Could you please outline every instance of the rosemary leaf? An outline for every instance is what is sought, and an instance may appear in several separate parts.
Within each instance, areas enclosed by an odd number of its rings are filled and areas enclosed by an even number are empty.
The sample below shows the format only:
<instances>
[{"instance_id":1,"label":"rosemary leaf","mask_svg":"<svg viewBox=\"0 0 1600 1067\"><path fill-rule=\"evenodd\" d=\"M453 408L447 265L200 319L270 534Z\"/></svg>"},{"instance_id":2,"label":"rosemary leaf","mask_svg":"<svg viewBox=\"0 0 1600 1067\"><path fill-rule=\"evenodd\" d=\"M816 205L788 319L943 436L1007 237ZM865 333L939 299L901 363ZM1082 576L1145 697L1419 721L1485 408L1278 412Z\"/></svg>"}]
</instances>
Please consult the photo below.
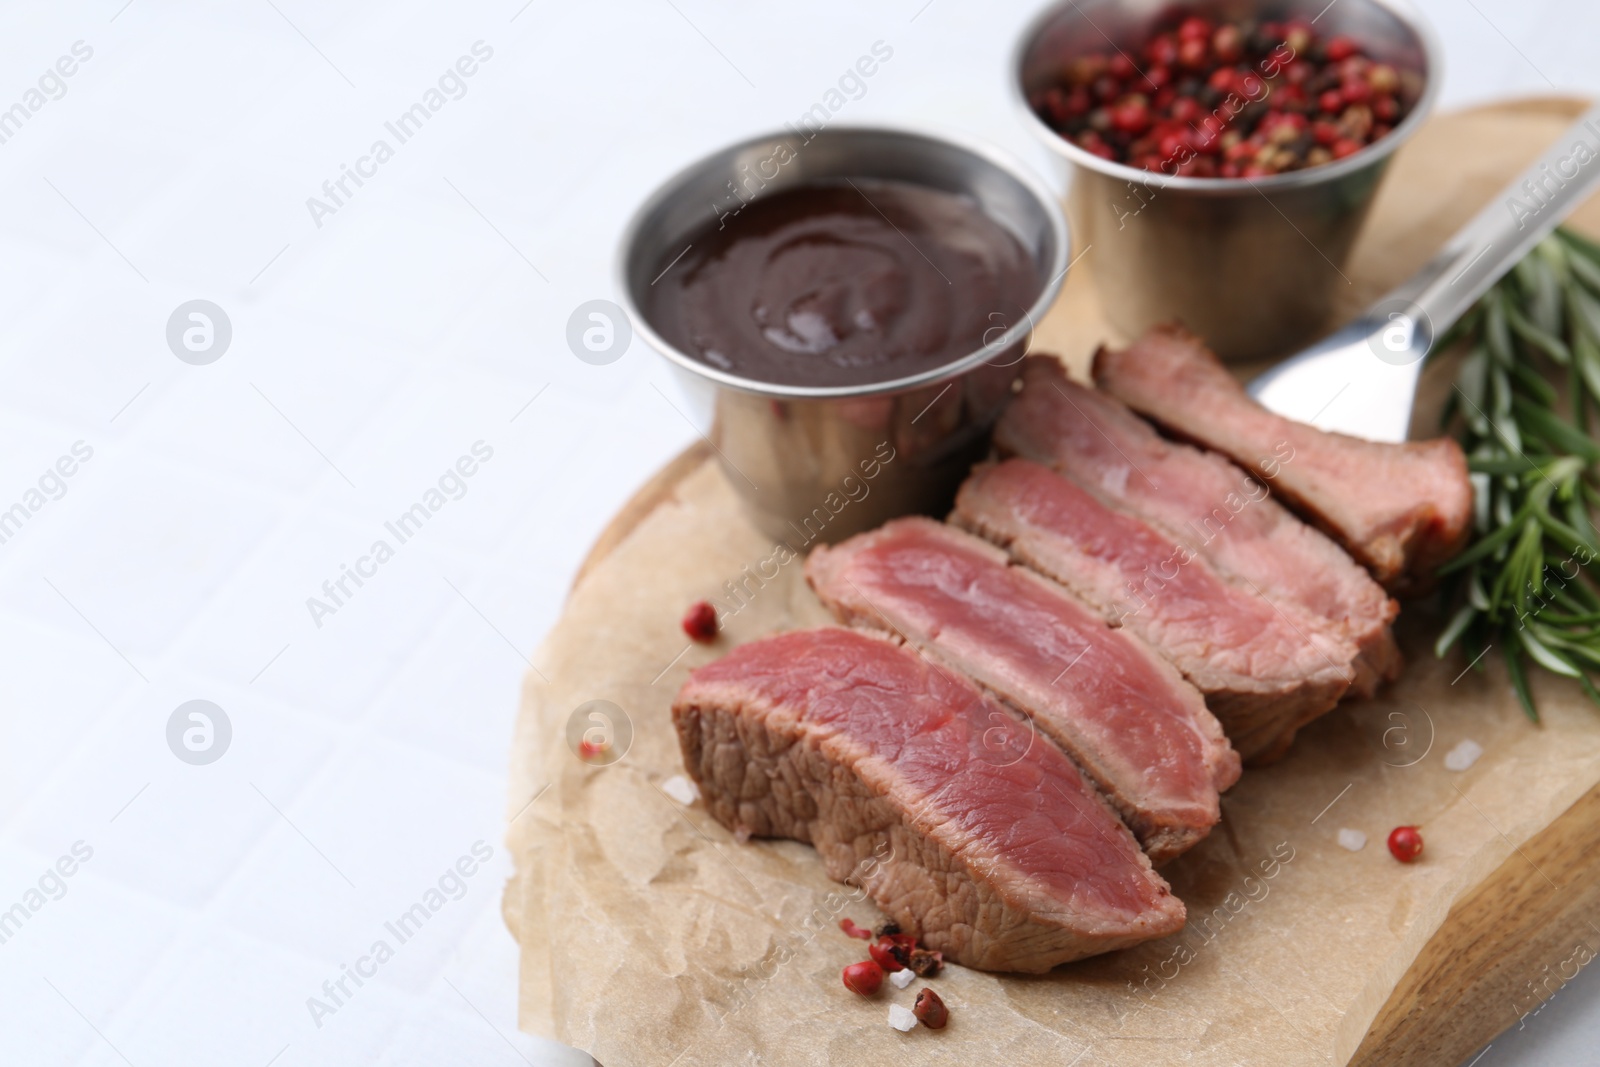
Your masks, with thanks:
<instances>
[{"instance_id":1,"label":"rosemary leaf","mask_svg":"<svg viewBox=\"0 0 1600 1067\"><path fill-rule=\"evenodd\" d=\"M1590 415L1600 408L1600 243L1559 228L1484 295L1445 339L1469 346L1457 377L1451 408L1467 456L1474 493L1474 543L1438 571L1452 584L1457 606L1434 646L1440 657L1458 646L1482 668L1481 652L1494 647L1503 658L1517 699L1530 720L1539 721L1529 670L1533 667L1576 680L1591 701L1600 702L1600 540L1591 509L1600 506L1600 445L1591 432Z\"/></svg>"}]
</instances>

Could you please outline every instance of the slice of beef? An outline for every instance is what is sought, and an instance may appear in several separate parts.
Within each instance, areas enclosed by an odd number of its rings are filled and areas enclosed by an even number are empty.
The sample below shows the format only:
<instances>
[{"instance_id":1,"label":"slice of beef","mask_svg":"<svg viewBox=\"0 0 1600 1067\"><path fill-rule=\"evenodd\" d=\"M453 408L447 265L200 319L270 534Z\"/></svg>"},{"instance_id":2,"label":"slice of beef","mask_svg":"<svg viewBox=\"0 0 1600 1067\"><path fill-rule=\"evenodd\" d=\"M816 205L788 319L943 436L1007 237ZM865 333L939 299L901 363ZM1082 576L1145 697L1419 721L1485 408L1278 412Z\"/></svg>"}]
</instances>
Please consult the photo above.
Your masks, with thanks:
<instances>
[{"instance_id":1,"label":"slice of beef","mask_svg":"<svg viewBox=\"0 0 1600 1067\"><path fill-rule=\"evenodd\" d=\"M1461 550L1469 536L1473 494L1461 446L1449 438L1396 444L1376 442L1329 432L1279 416L1260 406L1202 343L1181 329L1155 328L1124 351L1100 350L1095 361L1094 376L1101 387L1177 435L1221 452L1272 484L1275 492L1336 539L1393 592L1417 592L1432 586L1434 570Z\"/></svg>"},{"instance_id":2,"label":"slice of beef","mask_svg":"<svg viewBox=\"0 0 1600 1067\"><path fill-rule=\"evenodd\" d=\"M984 970L1041 972L1064 962L1166 936L1182 928L1186 912L1126 829L1064 754L967 681L884 638L845 629L828 628L783 634L745 644L690 675L672 709L684 759L713 816L737 834L795 839L816 846L831 877L863 888L896 923L954 961ZM997 751L987 740L998 729L1021 743Z\"/></svg>"},{"instance_id":3,"label":"slice of beef","mask_svg":"<svg viewBox=\"0 0 1600 1067\"><path fill-rule=\"evenodd\" d=\"M1273 499L1264 485L1220 456L1162 438L1149 424L1106 393L1069 381L1059 361L1049 357L1030 357L1023 366L1023 389L1002 416L994 438L1002 453L1028 458L1051 467L1162 528L1214 565L1285 609L1291 604L1330 621L1361 651L1351 695L1370 696L1381 682L1397 676L1402 662L1390 628L1399 608L1365 570L1326 536L1297 519Z\"/></svg>"},{"instance_id":4,"label":"slice of beef","mask_svg":"<svg viewBox=\"0 0 1600 1067\"><path fill-rule=\"evenodd\" d=\"M1047 579L1010 565L1004 552L970 534L926 518L905 518L833 546L814 549L806 564L807 579L841 622L866 624L889 631L944 666L964 673L1020 711L1078 762L1121 814L1156 864L1175 856L1202 838L1219 819L1218 793L1238 780L1240 762L1200 695L1171 665L1131 633L1111 629L1099 614Z\"/></svg>"},{"instance_id":5,"label":"slice of beef","mask_svg":"<svg viewBox=\"0 0 1600 1067\"><path fill-rule=\"evenodd\" d=\"M1207 560L1162 531L1043 466L1020 458L978 467L960 489L953 521L1007 549L1014 559L1061 583L1114 625L1127 628L1164 654L1203 694L1242 759L1273 758L1287 749L1299 727L1334 707L1354 679L1358 649L1328 622L1292 604L1276 606L1258 593L1219 574Z\"/></svg>"}]
</instances>

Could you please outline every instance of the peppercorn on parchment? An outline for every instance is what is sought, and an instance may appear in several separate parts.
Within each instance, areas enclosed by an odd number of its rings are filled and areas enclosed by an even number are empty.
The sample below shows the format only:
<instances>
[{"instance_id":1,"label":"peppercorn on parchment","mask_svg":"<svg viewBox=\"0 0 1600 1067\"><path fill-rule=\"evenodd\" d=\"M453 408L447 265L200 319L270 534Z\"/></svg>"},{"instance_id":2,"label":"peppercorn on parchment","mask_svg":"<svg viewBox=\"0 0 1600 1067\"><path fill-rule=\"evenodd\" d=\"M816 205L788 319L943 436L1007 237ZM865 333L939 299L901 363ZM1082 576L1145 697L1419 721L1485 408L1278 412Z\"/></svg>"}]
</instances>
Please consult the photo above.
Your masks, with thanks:
<instances>
[{"instance_id":1,"label":"peppercorn on parchment","mask_svg":"<svg viewBox=\"0 0 1600 1067\"><path fill-rule=\"evenodd\" d=\"M504 898L507 921L521 945L521 1025L590 1051L606 1067L880 1062L1058 1064L1344 1064L1450 907L1534 836L1600 781L1600 714L1567 682L1542 675L1536 684L1544 725L1524 719L1494 652L1487 673L1463 670L1478 648L1440 663L1429 650L1441 620L1430 602L1405 604L1398 629L1409 663L1403 678L1372 701L1344 705L1302 731L1287 759L1249 771L1223 799L1223 822L1198 847L1161 870L1189 910L1183 933L1034 977L999 976L948 965L941 976L863 999L842 987L840 969L865 956L865 944L840 932L842 917L871 926L883 918L859 890L829 881L810 847L786 840L739 843L697 803L683 804L662 785L684 773L668 708L686 673L746 639L831 620L805 586L800 566L747 523L715 462L686 463L586 569L526 681L513 755L508 838L517 866ZM1399 153L1351 267L1351 312L1406 275L1570 122L1580 105L1564 100L1492 107L1436 119ZM1508 971L1501 1017L1471 1020L1485 1039L1538 1007L1533 981L1581 951L1584 962L1600 950L1600 933L1580 922L1521 946L1528 974ZM1035 349L1060 351L1080 374L1094 343L1113 337L1094 314L1090 253L1036 337ZM624 712L612 725L617 763L586 765L569 746L569 720L591 700L609 701ZM951 1011L947 1029L899 1032L886 1025L890 1003L909 1008L924 983L937 990ZM732 609L715 644L692 644L678 626L685 607L705 597ZM1383 844L1393 826L1420 823L1427 851L1413 866L1396 863ZM1430 367L1416 424L1427 434L1454 366ZM1485 750L1467 771L1448 771L1443 757L1466 738ZM1336 841L1341 828L1362 831L1367 845L1352 853ZM1592 202L1574 224L1600 232L1600 213Z\"/></svg>"}]
</instances>

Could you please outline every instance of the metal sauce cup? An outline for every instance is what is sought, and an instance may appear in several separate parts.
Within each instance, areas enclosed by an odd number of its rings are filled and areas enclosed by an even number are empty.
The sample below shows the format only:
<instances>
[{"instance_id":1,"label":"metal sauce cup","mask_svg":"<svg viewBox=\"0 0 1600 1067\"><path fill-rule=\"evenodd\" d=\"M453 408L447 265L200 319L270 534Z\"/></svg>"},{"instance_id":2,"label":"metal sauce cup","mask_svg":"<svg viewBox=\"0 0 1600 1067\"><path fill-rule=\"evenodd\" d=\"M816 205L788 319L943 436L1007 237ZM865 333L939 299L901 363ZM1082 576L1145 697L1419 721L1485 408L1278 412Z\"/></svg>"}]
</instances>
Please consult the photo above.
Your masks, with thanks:
<instances>
[{"instance_id":1,"label":"metal sauce cup","mask_svg":"<svg viewBox=\"0 0 1600 1067\"><path fill-rule=\"evenodd\" d=\"M989 430L1009 395L1032 328L1054 301L1066 274L1070 243L1066 223L1049 188L1004 154L978 143L909 130L836 126L819 131L786 131L750 139L715 153L671 177L639 210L624 233L618 265L623 303L637 333L681 371L691 392L711 389L713 416L709 439L758 528L800 550L814 542L831 542L907 513L942 513L972 464L987 451ZM983 347L948 364L913 375L860 386L814 387L753 381L708 365L661 338L644 312L647 290L681 257L695 234L751 200L801 184L844 179L897 180L968 197L1016 237L1035 265L1036 290L1030 306L996 308Z\"/></svg>"},{"instance_id":2,"label":"metal sauce cup","mask_svg":"<svg viewBox=\"0 0 1600 1067\"><path fill-rule=\"evenodd\" d=\"M1014 54L1010 81L1026 123L1060 160L1069 182L1068 205L1075 232L1087 250L1106 316L1117 328L1133 336L1156 324L1180 320L1226 359L1243 361L1282 357L1326 332L1337 293L1351 284L1343 271L1392 153L1416 131L1431 109L1440 79L1441 50L1432 28L1403 0L1275 0L1191 0L1182 9L1210 18L1314 19L1320 39L1346 34L1360 43L1371 58L1422 74L1422 92L1407 117L1386 136L1340 161L1256 179L1174 177L1104 160L1076 146L1049 128L1027 103L1034 90L1046 87L1071 58L1117 46L1132 56L1155 22L1172 8L1168 0L1066 0L1039 15L1024 32Z\"/></svg>"}]
</instances>

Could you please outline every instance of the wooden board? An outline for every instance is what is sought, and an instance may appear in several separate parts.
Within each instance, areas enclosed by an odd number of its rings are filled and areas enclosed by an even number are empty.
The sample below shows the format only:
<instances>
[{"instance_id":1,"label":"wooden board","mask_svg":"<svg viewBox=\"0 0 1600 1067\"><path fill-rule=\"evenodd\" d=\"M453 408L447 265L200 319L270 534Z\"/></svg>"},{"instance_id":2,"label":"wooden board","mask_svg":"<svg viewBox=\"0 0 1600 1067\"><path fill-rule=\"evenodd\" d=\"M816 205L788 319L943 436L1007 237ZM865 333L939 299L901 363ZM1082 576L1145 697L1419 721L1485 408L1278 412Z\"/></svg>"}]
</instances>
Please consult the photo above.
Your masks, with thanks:
<instances>
[{"instance_id":1,"label":"wooden board","mask_svg":"<svg viewBox=\"0 0 1600 1067\"><path fill-rule=\"evenodd\" d=\"M1369 1028L1351 1034L1338 1061L1358 1064L1459 1063L1560 988L1560 981L1531 981L1574 956L1574 930L1583 930L1600 901L1600 785L1589 770L1580 799L1520 843L1507 835L1508 855L1458 895L1433 934L1383 992ZM1388 197L1405 195L1416 209L1400 218L1380 204L1376 215L1388 223L1387 239L1363 240L1349 274L1356 280L1343 302L1349 311L1360 307L1418 266L1498 186L1482 171L1409 173L1402 152ZM611 521L581 567L575 588L597 571L659 509L677 503L679 489L710 463L708 447L698 443L660 470ZM1080 269L1039 331L1037 348L1060 352L1069 365L1081 369L1098 341L1116 338L1099 317L1087 273ZM1533 100L1481 110L1465 117L1479 134L1498 124L1517 131L1515 147L1530 157L1585 106L1571 100ZM1450 367L1436 367L1429 375L1421 408L1435 406L1449 379ZM507 893L507 914L515 932L531 920L515 887ZM1578 222L1589 230L1600 230L1600 215L1592 203ZM1600 932L1578 938L1593 953L1600 948ZM524 781L535 753L513 762ZM1438 186L1431 194L1405 186L1422 180ZM1522 162L1509 158L1502 169L1508 177ZM1484 152L1481 139L1461 150Z\"/></svg>"}]
</instances>

